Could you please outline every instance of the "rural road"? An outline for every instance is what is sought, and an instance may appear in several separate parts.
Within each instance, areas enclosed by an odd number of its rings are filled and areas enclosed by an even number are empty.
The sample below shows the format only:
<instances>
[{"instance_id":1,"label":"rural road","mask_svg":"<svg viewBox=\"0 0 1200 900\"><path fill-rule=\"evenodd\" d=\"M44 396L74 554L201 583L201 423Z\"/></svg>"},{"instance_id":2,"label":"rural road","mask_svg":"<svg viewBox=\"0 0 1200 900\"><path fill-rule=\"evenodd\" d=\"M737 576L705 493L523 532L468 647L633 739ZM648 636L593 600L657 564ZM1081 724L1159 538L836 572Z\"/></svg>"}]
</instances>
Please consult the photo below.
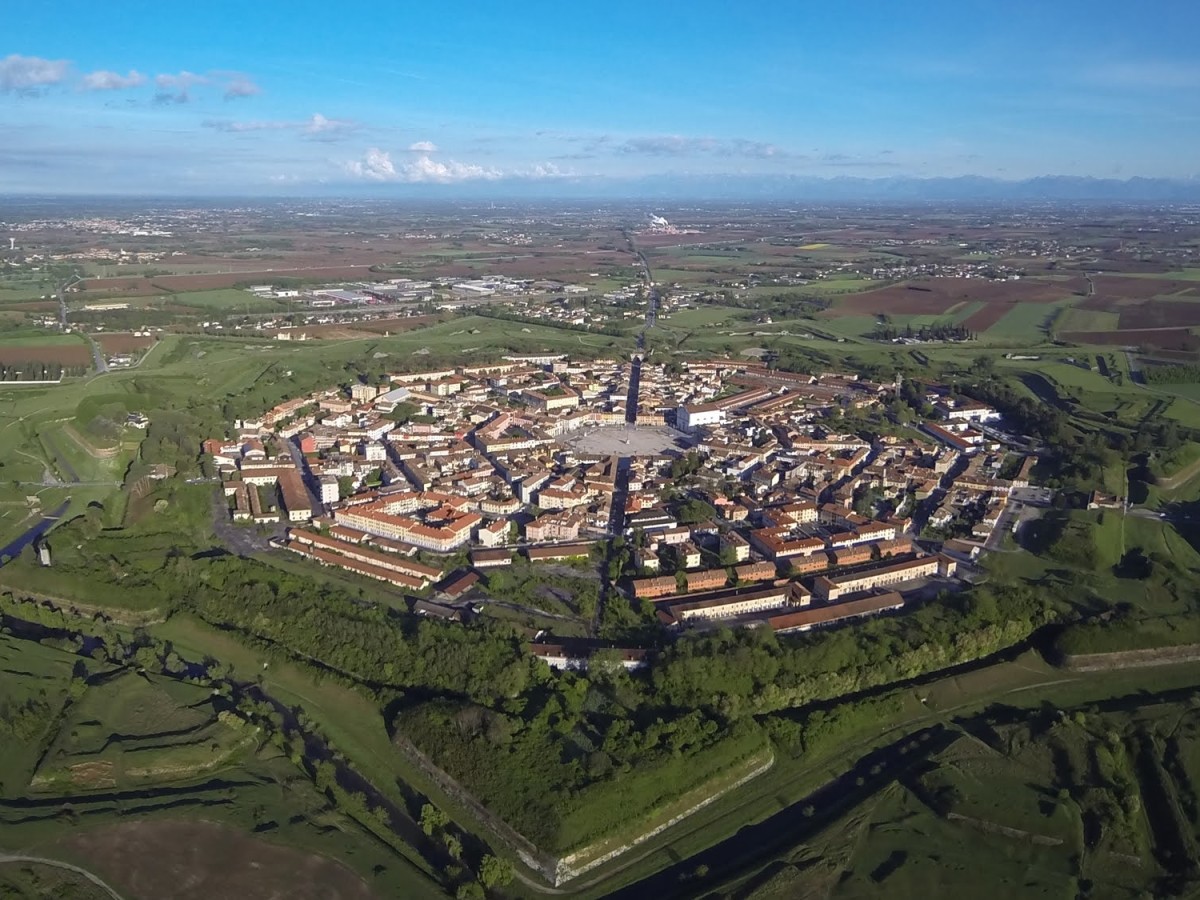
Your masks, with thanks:
<instances>
[{"instance_id":1,"label":"rural road","mask_svg":"<svg viewBox=\"0 0 1200 900\"><path fill-rule=\"evenodd\" d=\"M90 334L84 334L92 350L93 357L96 374L106 374L109 370L107 364L99 346Z\"/></svg>"},{"instance_id":2,"label":"rural road","mask_svg":"<svg viewBox=\"0 0 1200 900\"><path fill-rule=\"evenodd\" d=\"M86 870L75 865L52 859L40 857L0 852L0 865L8 863L18 863L37 864L70 871L83 877L106 892L115 900L125 900L120 894L97 876Z\"/></svg>"}]
</instances>

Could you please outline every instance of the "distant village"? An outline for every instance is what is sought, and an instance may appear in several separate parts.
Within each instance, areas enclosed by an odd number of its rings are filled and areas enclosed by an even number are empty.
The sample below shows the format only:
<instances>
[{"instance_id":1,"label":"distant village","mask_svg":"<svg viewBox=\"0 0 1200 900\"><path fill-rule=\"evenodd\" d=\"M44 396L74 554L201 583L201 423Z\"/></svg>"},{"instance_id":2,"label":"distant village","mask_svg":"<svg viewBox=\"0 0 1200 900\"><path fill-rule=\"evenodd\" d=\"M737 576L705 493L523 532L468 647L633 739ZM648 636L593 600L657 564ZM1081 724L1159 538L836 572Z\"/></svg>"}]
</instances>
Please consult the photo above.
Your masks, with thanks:
<instances>
[{"instance_id":1,"label":"distant village","mask_svg":"<svg viewBox=\"0 0 1200 900\"><path fill-rule=\"evenodd\" d=\"M618 537L632 549L632 564L614 584L634 603L649 602L663 628L766 627L785 634L902 608L911 597L954 587L981 552L995 546L1014 497L1049 502L1048 494L1028 484L1036 456L1013 448L994 409L935 389L928 394L934 413L910 436L868 441L839 427L846 415L876 407L896 395L901 385L836 374L804 375L721 359L668 366L634 360L578 360L547 355L506 357L495 364L391 375L383 384L359 383L288 400L257 418L230 422L230 437L207 440L202 448L219 469L233 520L276 527L275 546L412 593L417 613L462 620L487 601L487 573L522 558L533 565L587 559L597 544ZM533 652L559 667L584 666L587 654L552 640L534 641ZM955 537L930 542L920 532L958 524ZM624 648L630 668L644 661L637 648Z\"/></svg>"}]
</instances>

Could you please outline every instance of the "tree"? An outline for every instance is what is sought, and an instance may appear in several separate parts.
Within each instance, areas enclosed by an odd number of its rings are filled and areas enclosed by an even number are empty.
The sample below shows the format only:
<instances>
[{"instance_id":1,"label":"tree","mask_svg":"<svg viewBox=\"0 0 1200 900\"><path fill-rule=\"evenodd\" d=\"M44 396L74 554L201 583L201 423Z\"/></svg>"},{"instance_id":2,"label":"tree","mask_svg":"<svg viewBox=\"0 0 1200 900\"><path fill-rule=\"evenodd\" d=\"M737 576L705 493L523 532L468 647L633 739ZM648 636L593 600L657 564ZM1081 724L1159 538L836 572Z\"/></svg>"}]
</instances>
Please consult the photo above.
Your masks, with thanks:
<instances>
[{"instance_id":1,"label":"tree","mask_svg":"<svg viewBox=\"0 0 1200 900\"><path fill-rule=\"evenodd\" d=\"M971 365L971 371L976 374L985 377L991 376L994 372L995 368L995 362L993 357L987 355L981 354L974 359Z\"/></svg>"},{"instance_id":2,"label":"tree","mask_svg":"<svg viewBox=\"0 0 1200 900\"><path fill-rule=\"evenodd\" d=\"M158 667L159 663L159 658L156 649L150 645L139 647L135 655L135 659L138 665L145 669L153 669Z\"/></svg>"},{"instance_id":3,"label":"tree","mask_svg":"<svg viewBox=\"0 0 1200 900\"><path fill-rule=\"evenodd\" d=\"M420 814L419 823L422 830L427 836L432 836L448 824L449 820L447 815L439 809L428 803L423 806Z\"/></svg>"},{"instance_id":4,"label":"tree","mask_svg":"<svg viewBox=\"0 0 1200 900\"><path fill-rule=\"evenodd\" d=\"M514 868L507 860L488 854L483 857L479 871L479 879L483 886L489 890L510 884L514 877Z\"/></svg>"}]
</instances>

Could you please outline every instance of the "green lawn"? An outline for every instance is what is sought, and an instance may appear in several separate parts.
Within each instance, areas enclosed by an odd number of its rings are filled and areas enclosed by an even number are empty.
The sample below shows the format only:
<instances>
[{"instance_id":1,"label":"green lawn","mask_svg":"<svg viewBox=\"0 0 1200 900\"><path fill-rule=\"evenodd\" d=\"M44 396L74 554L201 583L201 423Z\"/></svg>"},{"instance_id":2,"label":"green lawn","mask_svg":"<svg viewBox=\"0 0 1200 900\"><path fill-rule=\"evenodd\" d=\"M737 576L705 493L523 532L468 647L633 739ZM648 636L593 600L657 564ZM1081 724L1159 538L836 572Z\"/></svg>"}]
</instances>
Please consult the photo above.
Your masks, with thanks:
<instances>
[{"instance_id":1,"label":"green lawn","mask_svg":"<svg viewBox=\"0 0 1200 900\"><path fill-rule=\"evenodd\" d=\"M1118 327L1119 313L1101 310L1081 309L1077 307L1068 307L1056 322L1056 330L1061 332L1076 331L1107 331L1114 330Z\"/></svg>"},{"instance_id":2,"label":"green lawn","mask_svg":"<svg viewBox=\"0 0 1200 900\"><path fill-rule=\"evenodd\" d=\"M284 303L272 298L260 298L246 290L228 289L195 292L183 292L171 295L165 299L171 305L187 306L222 312L256 312L285 309Z\"/></svg>"},{"instance_id":3,"label":"green lawn","mask_svg":"<svg viewBox=\"0 0 1200 900\"><path fill-rule=\"evenodd\" d=\"M220 718L210 689L157 676L138 675L128 670L89 689L70 707L67 718L41 762L31 786L37 791L122 786L185 779L232 765L255 745L253 732L237 717Z\"/></svg>"},{"instance_id":4,"label":"green lawn","mask_svg":"<svg viewBox=\"0 0 1200 900\"><path fill-rule=\"evenodd\" d=\"M0 335L0 355L7 348L23 348L34 347L43 348L88 346L85 338L75 334L65 334L28 329L17 333Z\"/></svg>"},{"instance_id":5,"label":"green lawn","mask_svg":"<svg viewBox=\"0 0 1200 900\"><path fill-rule=\"evenodd\" d=\"M753 327L753 323L738 319L738 315L745 315L746 311L729 307L713 306L705 306L674 311L666 316L660 316L658 321L664 326L673 329L688 329L718 327L735 330L745 330Z\"/></svg>"},{"instance_id":6,"label":"green lawn","mask_svg":"<svg viewBox=\"0 0 1200 900\"><path fill-rule=\"evenodd\" d=\"M1045 324L1062 304L1020 303L1013 305L1003 317L985 331L982 338L990 342L1009 342L1017 344L1038 344L1046 340L1044 329Z\"/></svg>"},{"instance_id":7,"label":"green lawn","mask_svg":"<svg viewBox=\"0 0 1200 900\"><path fill-rule=\"evenodd\" d=\"M1200 268L1186 268L1186 269L1163 273L1125 273L1124 277L1162 278L1166 279L1183 280L1191 280L1200 281Z\"/></svg>"}]
</instances>

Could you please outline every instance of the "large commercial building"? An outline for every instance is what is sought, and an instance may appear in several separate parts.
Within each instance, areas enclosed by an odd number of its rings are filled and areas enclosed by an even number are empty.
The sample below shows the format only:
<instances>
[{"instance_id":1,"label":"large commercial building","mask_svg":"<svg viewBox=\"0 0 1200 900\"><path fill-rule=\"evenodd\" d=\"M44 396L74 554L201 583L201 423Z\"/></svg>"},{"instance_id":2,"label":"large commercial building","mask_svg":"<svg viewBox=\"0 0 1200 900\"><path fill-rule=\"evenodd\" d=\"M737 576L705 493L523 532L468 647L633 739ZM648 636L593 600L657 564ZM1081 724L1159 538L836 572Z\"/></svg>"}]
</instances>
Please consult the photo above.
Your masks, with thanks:
<instances>
[{"instance_id":1,"label":"large commercial building","mask_svg":"<svg viewBox=\"0 0 1200 900\"><path fill-rule=\"evenodd\" d=\"M683 597L671 597L657 601L658 617L663 624L678 627L687 624L725 620L733 618L750 616L767 611L781 609L791 606L807 606L811 600L811 594L798 582L782 585L758 588L751 590L724 591L691 599Z\"/></svg>"},{"instance_id":2,"label":"large commercial building","mask_svg":"<svg viewBox=\"0 0 1200 900\"><path fill-rule=\"evenodd\" d=\"M403 557L367 549L360 545L325 536L315 532L297 529L289 529L289 548L299 552L306 552L303 547L338 555L338 560L332 564L348 567L342 560L351 561L400 574L412 580L411 584L405 582L406 586L417 588L423 587L441 577L440 570Z\"/></svg>"},{"instance_id":3,"label":"large commercial building","mask_svg":"<svg viewBox=\"0 0 1200 900\"><path fill-rule=\"evenodd\" d=\"M940 554L935 556L923 557L904 562L880 566L858 572L837 576L819 576L814 583L814 593L821 601L832 602L846 595L892 586L937 575L945 577L955 574L957 562L947 556Z\"/></svg>"},{"instance_id":4,"label":"large commercial building","mask_svg":"<svg viewBox=\"0 0 1200 900\"><path fill-rule=\"evenodd\" d=\"M905 601L899 593L889 592L826 606L819 606L797 611L782 613L768 617L767 622L772 629L780 634L805 631L853 619L902 608Z\"/></svg>"},{"instance_id":5,"label":"large commercial building","mask_svg":"<svg viewBox=\"0 0 1200 900\"><path fill-rule=\"evenodd\" d=\"M333 513L338 523L376 535L409 543L419 548L436 552L449 552L471 540L474 531L484 520L479 514L467 511L465 499L433 492L404 492L369 502L341 508ZM408 515L425 509L424 521Z\"/></svg>"}]
</instances>

